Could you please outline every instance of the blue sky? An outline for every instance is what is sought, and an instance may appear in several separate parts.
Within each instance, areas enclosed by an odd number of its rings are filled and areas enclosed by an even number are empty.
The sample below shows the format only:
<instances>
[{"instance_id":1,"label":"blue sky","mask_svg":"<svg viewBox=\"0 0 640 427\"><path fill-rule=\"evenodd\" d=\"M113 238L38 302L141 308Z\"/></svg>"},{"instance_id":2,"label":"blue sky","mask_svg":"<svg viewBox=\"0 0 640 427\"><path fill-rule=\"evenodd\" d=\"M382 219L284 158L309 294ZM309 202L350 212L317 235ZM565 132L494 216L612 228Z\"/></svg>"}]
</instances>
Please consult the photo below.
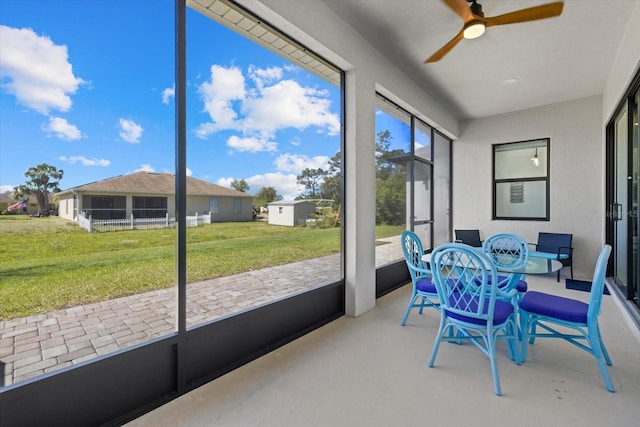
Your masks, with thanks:
<instances>
[{"instance_id":1,"label":"blue sky","mask_svg":"<svg viewBox=\"0 0 640 427\"><path fill-rule=\"evenodd\" d=\"M7 191L25 182L24 173L31 166L46 163L64 170L63 189L141 170L173 173L175 169L174 146L174 8L172 0L0 0L0 191ZM187 11L187 168L190 176L226 186L234 179L246 179L253 195L264 186L272 186L288 200L302 192L295 178L304 168L326 167L328 161L339 149L339 88L307 72L192 10Z\"/></svg>"}]
</instances>

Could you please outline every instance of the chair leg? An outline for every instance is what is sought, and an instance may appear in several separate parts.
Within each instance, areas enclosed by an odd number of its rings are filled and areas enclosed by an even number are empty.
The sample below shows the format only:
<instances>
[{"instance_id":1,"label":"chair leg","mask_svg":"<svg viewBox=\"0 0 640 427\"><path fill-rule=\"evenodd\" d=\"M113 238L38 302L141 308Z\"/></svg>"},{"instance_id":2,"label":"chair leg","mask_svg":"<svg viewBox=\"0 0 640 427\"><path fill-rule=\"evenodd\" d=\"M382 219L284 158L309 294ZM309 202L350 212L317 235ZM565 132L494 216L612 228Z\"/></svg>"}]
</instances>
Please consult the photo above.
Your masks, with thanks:
<instances>
[{"instance_id":1,"label":"chair leg","mask_svg":"<svg viewBox=\"0 0 640 427\"><path fill-rule=\"evenodd\" d=\"M599 327L597 323L593 324L589 324L588 326L590 346L593 354L597 362L607 390L611 392L615 392L615 389L608 372L605 363L611 365L609 356L603 344L601 336L599 332Z\"/></svg>"},{"instance_id":2,"label":"chair leg","mask_svg":"<svg viewBox=\"0 0 640 427\"><path fill-rule=\"evenodd\" d=\"M521 343L520 362L524 363L526 359L529 330L529 317L528 313L524 312L521 309L520 314L520 323Z\"/></svg>"},{"instance_id":3,"label":"chair leg","mask_svg":"<svg viewBox=\"0 0 640 427\"><path fill-rule=\"evenodd\" d=\"M488 350L488 355L490 359L491 367L492 371L492 375L494 386L494 391L497 396L501 396L501 388L499 378L497 363L495 351L495 336L489 336L487 341L489 347Z\"/></svg>"},{"instance_id":4,"label":"chair leg","mask_svg":"<svg viewBox=\"0 0 640 427\"><path fill-rule=\"evenodd\" d=\"M408 316L411 310L414 306L415 300L417 299L418 295L414 293L408 304L406 311L401 322L401 326L405 326Z\"/></svg>"},{"instance_id":5,"label":"chair leg","mask_svg":"<svg viewBox=\"0 0 640 427\"><path fill-rule=\"evenodd\" d=\"M435 360L439 347L442 338L443 338L446 331L447 327L445 327L446 320L444 314L441 317L440 325L438 331L434 344L428 363L428 367L433 367Z\"/></svg>"}]
</instances>

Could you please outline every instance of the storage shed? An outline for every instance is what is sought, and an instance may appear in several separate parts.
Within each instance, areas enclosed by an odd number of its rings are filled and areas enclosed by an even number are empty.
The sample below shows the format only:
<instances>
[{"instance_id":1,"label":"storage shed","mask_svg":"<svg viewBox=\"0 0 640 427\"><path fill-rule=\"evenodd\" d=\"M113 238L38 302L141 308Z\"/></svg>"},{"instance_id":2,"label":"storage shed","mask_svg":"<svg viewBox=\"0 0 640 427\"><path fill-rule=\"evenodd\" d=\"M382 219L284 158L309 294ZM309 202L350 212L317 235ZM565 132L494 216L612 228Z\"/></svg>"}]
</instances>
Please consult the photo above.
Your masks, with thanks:
<instances>
[{"instance_id":1,"label":"storage shed","mask_svg":"<svg viewBox=\"0 0 640 427\"><path fill-rule=\"evenodd\" d=\"M303 221L312 218L316 211L316 206L314 203L304 200L297 200L293 201L277 201L268 204L269 210L268 218L268 223L275 225L294 226Z\"/></svg>"}]
</instances>

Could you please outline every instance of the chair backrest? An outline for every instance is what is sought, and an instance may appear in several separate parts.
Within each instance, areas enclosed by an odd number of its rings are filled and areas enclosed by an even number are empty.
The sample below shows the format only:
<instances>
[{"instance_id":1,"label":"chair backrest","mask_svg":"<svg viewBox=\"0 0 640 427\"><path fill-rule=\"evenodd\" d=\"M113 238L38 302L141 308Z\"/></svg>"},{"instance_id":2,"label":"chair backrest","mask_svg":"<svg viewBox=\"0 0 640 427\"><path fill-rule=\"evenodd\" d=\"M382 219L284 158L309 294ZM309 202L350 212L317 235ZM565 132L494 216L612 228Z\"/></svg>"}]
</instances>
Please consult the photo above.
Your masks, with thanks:
<instances>
[{"instance_id":1,"label":"chair backrest","mask_svg":"<svg viewBox=\"0 0 640 427\"><path fill-rule=\"evenodd\" d=\"M599 315L600 311L607 265L612 248L607 244L602 248L595 266L594 274L592 280L591 291L588 312L586 317L590 320L594 320Z\"/></svg>"},{"instance_id":2,"label":"chair backrest","mask_svg":"<svg viewBox=\"0 0 640 427\"><path fill-rule=\"evenodd\" d=\"M421 241L418 235L411 231L407 230L402 233L401 237L402 247L406 263L408 267L414 285L419 278L430 275L427 271L429 271L427 262L422 259L424 252Z\"/></svg>"},{"instance_id":3,"label":"chair backrest","mask_svg":"<svg viewBox=\"0 0 640 427\"><path fill-rule=\"evenodd\" d=\"M478 229L461 230L455 229L455 238L456 242L462 243L474 247L482 247L482 242L480 238L480 233Z\"/></svg>"},{"instance_id":4,"label":"chair backrest","mask_svg":"<svg viewBox=\"0 0 640 427\"><path fill-rule=\"evenodd\" d=\"M560 253L564 254L571 255L572 234L560 233L554 233L540 232L538 236L538 241L535 249L540 252L557 253L560 248Z\"/></svg>"},{"instance_id":5,"label":"chair backrest","mask_svg":"<svg viewBox=\"0 0 640 427\"><path fill-rule=\"evenodd\" d=\"M482 247L483 251L498 267L516 270L524 268L529 260L530 254L528 243L519 235L507 233L499 233L488 237L484 242Z\"/></svg>"},{"instance_id":6,"label":"chair backrest","mask_svg":"<svg viewBox=\"0 0 640 427\"><path fill-rule=\"evenodd\" d=\"M440 298L441 306L448 313L488 321L492 318L496 297L497 287L490 284L497 281L496 269L492 262L485 254L470 246L458 243L448 243L436 247L431 255L431 265L433 273L433 278Z\"/></svg>"}]
</instances>

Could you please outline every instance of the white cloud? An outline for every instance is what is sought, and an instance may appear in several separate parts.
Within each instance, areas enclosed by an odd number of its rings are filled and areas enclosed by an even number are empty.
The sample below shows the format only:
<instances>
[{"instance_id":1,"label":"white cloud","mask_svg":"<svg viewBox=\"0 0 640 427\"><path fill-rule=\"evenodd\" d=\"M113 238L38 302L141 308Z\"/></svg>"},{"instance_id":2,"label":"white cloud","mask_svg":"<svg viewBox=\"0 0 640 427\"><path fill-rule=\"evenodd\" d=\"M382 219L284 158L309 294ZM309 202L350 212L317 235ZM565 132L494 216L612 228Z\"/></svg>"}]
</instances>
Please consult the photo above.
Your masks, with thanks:
<instances>
[{"instance_id":1,"label":"white cloud","mask_svg":"<svg viewBox=\"0 0 640 427\"><path fill-rule=\"evenodd\" d=\"M262 89L264 85L282 79L283 75L283 69L279 67L259 68L254 65L250 65L248 70L249 76L254 82L258 89Z\"/></svg>"},{"instance_id":2,"label":"white cloud","mask_svg":"<svg viewBox=\"0 0 640 427\"><path fill-rule=\"evenodd\" d=\"M283 80L275 84L264 88L257 97L245 100L243 104L243 111L246 116L245 126L263 132L274 132L281 129L294 127L302 130L315 125L330 135L337 135L340 131L340 124L338 116L329 111L330 102L326 97L326 93L315 89L301 86L293 80Z\"/></svg>"},{"instance_id":3,"label":"white cloud","mask_svg":"<svg viewBox=\"0 0 640 427\"><path fill-rule=\"evenodd\" d=\"M271 173L266 174L256 175L248 178L244 178L250 188L254 190L250 193L254 194L264 187L271 187L275 188L278 195L282 196L284 200L293 200L304 191L304 186L297 184L297 174ZM217 184L230 188L231 183L236 179L241 179L234 177L225 177L216 181Z\"/></svg>"},{"instance_id":4,"label":"white cloud","mask_svg":"<svg viewBox=\"0 0 640 427\"><path fill-rule=\"evenodd\" d=\"M68 123L67 120L59 117L49 117L49 122L41 127L46 132L55 134L56 137L60 139L71 140L77 140L82 138L82 134L78 128L74 125Z\"/></svg>"},{"instance_id":5,"label":"white cloud","mask_svg":"<svg viewBox=\"0 0 640 427\"><path fill-rule=\"evenodd\" d=\"M224 178L217 179L219 180L215 183L224 187L232 188L231 187L231 182L232 182L237 178L229 177L226 178L222 177Z\"/></svg>"},{"instance_id":6,"label":"white cloud","mask_svg":"<svg viewBox=\"0 0 640 427\"><path fill-rule=\"evenodd\" d=\"M48 114L50 110L67 111L71 108L72 101L69 95L74 94L80 85L86 83L82 79L75 76L71 64L68 60L68 54L66 45L56 45L48 36L40 36L31 29L27 28L21 29L0 25L0 80L4 91L15 96L18 103L43 114Z\"/></svg>"},{"instance_id":7,"label":"white cloud","mask_svg":"<svg viewBox=\"0 0 640 427\"><path fill-rule=\"evenodd\" d=\"M142 172L140 171L149 172L155 172L155 170L151 165L147 164L141 164L139 168L135 169L134 172Z\"/></svg>"},{"instance_id":8,"label":"white cloud","mask_svg":"<svg viewBox=\"0 0 640 427\"><path fill-rule=\"evenodd\" d=\"M162 103L166 105L168 105L171 98L175 97L175 84L170 88L165 88L162 92Z\"/></svg>"},{"instance_id":9,"label":"white cloud","mask_svg":"<svg viewBox=\"0 0 640 427\"><path fill-rule=\"evenodd\" d=\"M269 152L276 151L277 147L277 143L270 141L265 137L263 138L249 137L243 138L235 136L231 136L227 141L227 145L232 148L238 151L260 152L265 151Z\"/></svg>"},{"instance_id":10,"label":"white cloud","mask_svg":"<svg viewBox=\"0 0 640 427\"><path fill-rule=\"evenodd\" d=\"M305 155L300 155L287 153L280 156L273 162L278 170L298 174L307 168L315 169L319 168L328 169L328 163L330 159L328 156L316 156L311 158Z\"/></svg>"},{"instance_id":11,"label":"white cloud","mask_svg":"<svg viewBox=\"0 0 640 427\"><path fill-rule=\"evenodd\" d=\"M186 169L186 176L190 176L189 177L193 175L191 174L193 174L191 169L187 168Z\"/></svg>"},{"instance_id":12,"label":"white cloud","mask_svg":"<svg viewBox=\"0 0 640 427\"><path fill-rule=\"evenodd\" d=\"M327 92L309 87L303 87L294 80L282 80L284 70L278 67L262 68L250 66L248 72L249 78L254 84L254 88L247 88L247 81L238 66L223 67L215 64L211 69L211 80L201 84L199 91L205 110L209 115L212 121L196 126L195 133L199 138L206 138L213 133L223 130L236 130L246 136L259 135L263 138L273 138L277 131L288 128L295 128L302 130L313 126L330 135L338 135L340 131L339 117L330 111L330 103Z\"/></svg>"},{"instance_id":13,"label":"white cloud","mask_svg":"<svg viewBox=\"0 0 640 427\"><path fill-rule=\"evenodd\" d=\"M9 191L12 192L15 186L7 185L0 185L0 193L5 193Z\"/></svg>"},{"instance_id":14,"label":"white cloud","mask_svg":"<svg viewBox=\"0 0 640 427\"><path fill-rule=\"evenodd\" d=\"M240 69L236 67L225 68L214 64L211 68L211 80L203 83L198 90L204 105L204 109L209 115L213 122L207 123L202 125L195 130L198 137L205 138L210 134L223 129L235 129L237 126L236 120L237 116L233 106L234 101L242 100L245 96L245 79Z\"/></svg>"},{"instance_id":15,"label":"white cloud","mask_svg":"<svg viewBox=\"0 0 640 427\"><path fill-rule=\"evenodd\" d=\"M58 160L71 164L80 163L84 166L100 166L105 167L110 165L110 161L105 159L98 159L94 158L90 159L83 156L72 156L68 157L64 156L60 156Z\"/></svg>"},{"instance_id":16,"label":"white cloud","mask_svg":"<svg viewBox=\"0 0 640 427\"><path fill-rule=\"evenodd\" d=\"M119 125L120 131L119 136L125 141L131 143L138 143L144 130L140 125L131 120L120 118L119 121Z\"/></svg>"},{"instance_id":17,"label":"white cloud","mask_svg":"<svg viewBox=\"0 0 640 427\"><path fill-rule=\"evenodd\" d=\"M256 175L245 179L251 188L255 190L254 194L264 187L274 187L278 195L282 196L284 200L293 200L304 191L304 186L297 184L297 174L273 173L265 173L267 174Z\"/></svg>"}]
</instances>

